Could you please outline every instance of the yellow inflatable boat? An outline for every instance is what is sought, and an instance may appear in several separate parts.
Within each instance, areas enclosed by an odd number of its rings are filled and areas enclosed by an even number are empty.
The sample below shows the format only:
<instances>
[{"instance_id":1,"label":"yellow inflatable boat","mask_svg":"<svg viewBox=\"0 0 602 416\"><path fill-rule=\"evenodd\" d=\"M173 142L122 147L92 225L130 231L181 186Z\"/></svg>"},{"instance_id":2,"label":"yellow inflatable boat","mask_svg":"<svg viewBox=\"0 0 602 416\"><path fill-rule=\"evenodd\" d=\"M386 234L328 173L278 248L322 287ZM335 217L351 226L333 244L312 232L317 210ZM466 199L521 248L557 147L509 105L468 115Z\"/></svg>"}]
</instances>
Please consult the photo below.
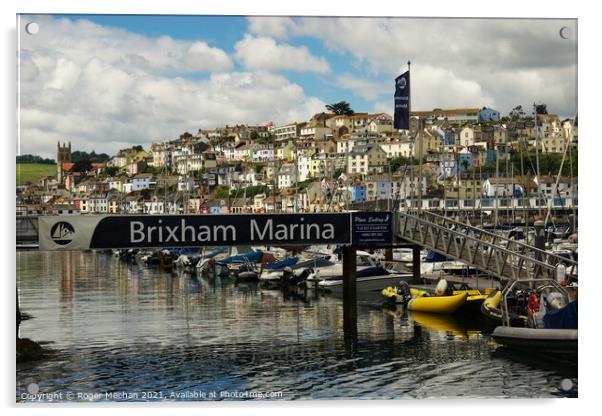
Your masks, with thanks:
<instances>
[{"instance_id":1,"label":"yellow inflatable boat","mask_svg":"<svg viewBox=\"0 0 602 416\"><path fill-rule=\"evenodd\" d=\"M468 295L466 292L449 296L421 296L412 298L408 303L408 310L413 311L446 314L452 314L458 310L461 306L465 304Z\"/></svg>"},{"instance_id":2,"label":"yellow inflatable boat","mask_svg":"<svg viewBox=\"0 0 602 416\"><path fill-rule=\"evenodd\" d=\"M457 290L453 291L453 295L457 295L462 293L466 293L468 295L465 303L462 307L462 311L480 313L482 304L488 297L494 289L488 288L482 292L476 289L462 290Z\"/></svg>"},{"instance_id":3,"label":"yellow inflatable boat","mask_svg":"<svg viewBox=\"0 0 602 416\"><path fill-rule=\"evenodd\" d=\"M397 287L391 286L386 288L381 291L382 296L388 301L400 304L406 303L409 296L414 297L420 297L428 294L429 293L425 290L414 288L409 288L409 295L406 299L400 292Z\"/></svg>"}]
</instances>

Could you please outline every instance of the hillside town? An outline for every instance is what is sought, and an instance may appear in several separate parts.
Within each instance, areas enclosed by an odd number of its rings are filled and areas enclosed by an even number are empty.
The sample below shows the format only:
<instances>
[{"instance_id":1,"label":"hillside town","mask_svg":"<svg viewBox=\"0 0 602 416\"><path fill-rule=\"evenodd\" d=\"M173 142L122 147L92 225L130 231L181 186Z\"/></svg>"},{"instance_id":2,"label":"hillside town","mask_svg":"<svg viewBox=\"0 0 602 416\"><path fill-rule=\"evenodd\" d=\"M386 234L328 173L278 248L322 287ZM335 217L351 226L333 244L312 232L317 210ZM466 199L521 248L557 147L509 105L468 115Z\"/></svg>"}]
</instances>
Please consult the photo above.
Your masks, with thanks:
<instances>
[{"instance_id":1,"label":"hillside town","mask_svg":"<svg viewBox=\"0 0 602 416\"><path fill-rule=\"evenodd\" d=\"M448 209L503 206L530 203L540 206L577 206L576 156L578 139L577 121L545 113L526 116L519 105L506 118L492 108L439 109L412 112L411 130L394 130L392 117L384 113L318 113L306 121L277 125L228 125L211 129L200 129L194 134L186 132L173 139L158 140L146 147L138 146L122 149L105 162L73 163L71 143L57 143L56 175L42 177L38 182L17 185L17 215L74 214L207 214L285 212L335 212L363 208L389 209L421 205L425 208ZM557 165L543 161L560 161L561 172L550 167Z\"/></svg>"}]
</instances>

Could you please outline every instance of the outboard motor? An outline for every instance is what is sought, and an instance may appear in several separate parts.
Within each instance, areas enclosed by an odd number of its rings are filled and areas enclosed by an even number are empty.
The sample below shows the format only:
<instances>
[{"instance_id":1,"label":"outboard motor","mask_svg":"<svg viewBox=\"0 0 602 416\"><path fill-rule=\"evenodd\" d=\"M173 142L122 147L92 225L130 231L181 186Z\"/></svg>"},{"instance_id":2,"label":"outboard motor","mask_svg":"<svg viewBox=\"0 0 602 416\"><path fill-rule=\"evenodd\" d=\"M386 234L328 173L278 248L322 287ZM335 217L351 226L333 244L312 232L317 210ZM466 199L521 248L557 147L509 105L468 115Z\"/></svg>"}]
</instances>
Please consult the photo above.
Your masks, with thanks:
<instances>
[{"instance_id":1,"label":"outboard motor","mask_svg":"<svg viewBox=\"0 0 602 416\"><path fill-rule=\"evenodd\" d=\"M293 284L294 275L292 269L289 267L285 267L283 270L282 274L281 279L282 284Z\"/></svg>"},{"instance_id":2,"label":"outboard motor","mask_svg":"<svg viewBox=\"0 0 602 416\"><path fill-rule=\"evenodd\" d=\"M566 301L564 297L561 293L557 292L551 292L544 298L545 306L548 311L553 311L558 310L566 306Z\"/></svg>"},{"instance_id":3,"label":"outboard motor","mask_svg":"<svg viewBox=\"0 0 602 416\"><path fill-rule=\"evenodd\" d=\"M410 287L408 283L405 281L400 281L400 282L397 288L397 293L403 300L407 302L411 297Z\"/></svg>"}]
</instances>

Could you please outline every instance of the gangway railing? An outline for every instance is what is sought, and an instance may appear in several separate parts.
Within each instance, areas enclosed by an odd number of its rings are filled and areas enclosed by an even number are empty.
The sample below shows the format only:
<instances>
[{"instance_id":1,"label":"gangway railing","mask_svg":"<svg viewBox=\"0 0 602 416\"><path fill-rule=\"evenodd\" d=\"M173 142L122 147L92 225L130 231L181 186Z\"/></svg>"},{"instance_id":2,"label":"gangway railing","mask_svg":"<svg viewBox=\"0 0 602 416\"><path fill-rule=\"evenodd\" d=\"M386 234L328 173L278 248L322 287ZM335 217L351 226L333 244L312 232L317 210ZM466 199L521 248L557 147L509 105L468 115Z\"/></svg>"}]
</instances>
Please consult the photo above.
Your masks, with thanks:
<instances>
[{"instance_id":1,"label":"gangway railing","mask_svg":"<svg viewBox=\"0 0 602 416\"><path fill-rule=\"evenodd\" d=\"M399 212L397 225L399 238L435 251L450 258L461 261L486 273L503 280L530 280L544 278L556 279L558 265L563 264L567 273L577 278L578 262L488 231L427 211Z\"/></svg>"}]
</instances>

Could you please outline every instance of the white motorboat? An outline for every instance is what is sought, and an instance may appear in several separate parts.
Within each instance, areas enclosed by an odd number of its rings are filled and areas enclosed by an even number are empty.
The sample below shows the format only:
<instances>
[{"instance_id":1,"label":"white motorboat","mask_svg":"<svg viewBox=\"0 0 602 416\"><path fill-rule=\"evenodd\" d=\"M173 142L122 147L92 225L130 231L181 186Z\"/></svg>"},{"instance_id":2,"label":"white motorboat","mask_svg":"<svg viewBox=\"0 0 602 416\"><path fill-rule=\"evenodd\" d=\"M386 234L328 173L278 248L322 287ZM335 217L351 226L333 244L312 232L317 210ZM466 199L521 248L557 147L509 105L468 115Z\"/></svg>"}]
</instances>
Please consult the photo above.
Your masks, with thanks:
<instances>
[{"instance_id":1,"label":"white motorboat","mask_svg":"<svg viewBox=\"0 0 602 416\"><path fill-rule=\"evenodd\" d=\"M380 296L383 289L389 286L393 286L398 285L400 281L406 281L412 278L412 274L408 273L392 273L380 267L376 266L369 269L365 269L361 272L358 272L356 279L356 288L358 296L365 296L369 295ZM320 280L317 285L318 288L336 296L342 296L343 292L343 275Z\"/></svg>"}]
</instances>

